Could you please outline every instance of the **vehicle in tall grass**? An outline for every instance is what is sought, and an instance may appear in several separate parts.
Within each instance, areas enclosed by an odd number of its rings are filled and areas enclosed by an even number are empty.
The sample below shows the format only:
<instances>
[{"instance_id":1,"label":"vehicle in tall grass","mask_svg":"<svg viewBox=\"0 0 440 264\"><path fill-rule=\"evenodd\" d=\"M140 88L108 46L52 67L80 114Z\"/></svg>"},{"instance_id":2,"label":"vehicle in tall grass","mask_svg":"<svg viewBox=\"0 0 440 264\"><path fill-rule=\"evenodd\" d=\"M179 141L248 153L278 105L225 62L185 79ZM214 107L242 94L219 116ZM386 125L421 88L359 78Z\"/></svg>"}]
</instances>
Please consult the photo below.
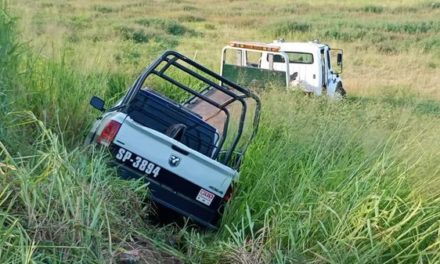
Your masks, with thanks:
<instances>
[{"instance_id":1,"label":"vehicle in tall grass","mask_svg":"<svg viewBox=\"0 0 440 264\"><path fill-rule=\"evenodd\" d=\"M152 200L157 204L185 216L206 227L214 228L220 218L225 204L231 197L233 181L238 177L240 164L247 147L257 131L259 120L260 100L253 92L230 81L188 58L174 51L167 51L148 67L139 77L125 95L111 108L105 110L103 100L95 96L91 99L91 105L104 113L94 124L86 143L97 143L109 149L121 176L128 179L144 178L148 182Z\"/></svg>"},{"instance_id":2,"label":"vehicle in tall grass","mask_svg":"<svg viewBox=\"0 0 440 264\"><path fill-rule=\"evenodd\" d=\"M233 81L246 86L266 86L270 85L283 86L289 88L298 87L307 93L311 93L319 96L324 93L330 97L342 97L346 95L340 75L343 68L343 49L332 49L329 45L320 43L319 41L307 42L284 42L284 40L279 40L272 43L244 42L233 41L227 46L223 48L221 62L221 75ZM337 67L333 67L331 62L333 56L336 56Z\"/></svg>"}]
</instances>

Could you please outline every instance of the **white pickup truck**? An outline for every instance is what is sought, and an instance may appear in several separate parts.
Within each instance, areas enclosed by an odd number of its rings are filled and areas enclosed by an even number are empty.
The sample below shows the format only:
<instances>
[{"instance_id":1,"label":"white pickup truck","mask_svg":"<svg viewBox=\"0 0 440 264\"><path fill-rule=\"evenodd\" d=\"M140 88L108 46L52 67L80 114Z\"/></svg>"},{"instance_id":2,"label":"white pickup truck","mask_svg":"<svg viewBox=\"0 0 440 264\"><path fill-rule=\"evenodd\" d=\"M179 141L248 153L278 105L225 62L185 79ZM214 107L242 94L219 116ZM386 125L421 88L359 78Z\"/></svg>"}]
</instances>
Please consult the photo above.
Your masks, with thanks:
<instances>
[{"instance_id":1,"label":"white pickup truck","mask_svg":"<svg viewBox=\"0 0 440 264\"><path fill-rule=\"evenodd\" d=\"M258 128L260 107L260 100L254 93L226 79L184 56L174 51L167 51L143 72L124 96L110 109L104 110L104 100L94 96L91 101L91 105L103 113L94 124L85 143L96 143L109 149L121 177L129 179L144 178L149 184L151 198L155 203L188 217L204 226L215 228L225 204L231 196L233 181L237 178L241 159Z\"/></svg>"},{"instance_id":2,"label":"white pickup truck","mask_svg":"<svg viewBox=\"0 0 440 264\"><path fill-rule=\"evenodd\" d=\"M241 85L250 86L259 86L266 87L271 85L292 88L298 87L305 92L317 95L325 94L331 97L342 97L346 95L340 75L343 68L343 51L340 49L331 49L328 45L317 42L319 41L307 42L293 42L275 41L271 43L243 42L233 41L227 46L223 48L221 63L221 75ZM336 56L337 70L332 65L332 55Z\"/></svg>"}]
</instances>

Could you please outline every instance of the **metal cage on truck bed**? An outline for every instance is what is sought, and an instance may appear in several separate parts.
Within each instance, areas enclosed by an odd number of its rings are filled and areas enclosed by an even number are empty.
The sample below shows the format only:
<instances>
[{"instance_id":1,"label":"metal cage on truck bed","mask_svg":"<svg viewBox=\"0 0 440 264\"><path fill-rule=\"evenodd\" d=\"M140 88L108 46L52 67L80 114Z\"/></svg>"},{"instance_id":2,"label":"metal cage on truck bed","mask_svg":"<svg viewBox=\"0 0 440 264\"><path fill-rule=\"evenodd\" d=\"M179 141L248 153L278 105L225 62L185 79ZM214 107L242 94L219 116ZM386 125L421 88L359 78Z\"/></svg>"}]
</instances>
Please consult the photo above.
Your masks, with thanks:
<instances>
[{"instance_id":1,"label":"metal cage on truck bed","mask_svg":"<svg viewBox=\"0 0 440 264\"><path fill-rule=\"evenodd\" d=\"M233 180L236 179L243 154L257 131L260 114L260 102L258 97L249 90L232 82L184 56L174 51L167 51L148 67L138 78L122 99L113 107L105 111L103 100L96 97L92 98L91 105L105 113L94 123L88 142L95 142L109 148L121 177L129 179L142 178L149 182L150 198L158 204L190 218L204 226L214 228L222 213L225 204L231 196Z\"/></svg>"},{"instance_id":2,"label":"metal cage on truck bed","mask_svg":"<svg viewBox=\"0 0 440 264\"><path fill-rule=\"evenodd\" d=\"M125 111L136 121L165 134L172 124L183 124L185 128L182 137L178 139L186 145L211 158L236 169L240 166L238 161L257 131L261 106L259 98L251 91L236 84L188 58L174 51L167 51L144 71L136 81L123 100L121 105L125 107ZM155 87L147 82L152 76L159 77L167 82L169 86ZM192 77L198 81L195 88L188 84L187 77ZM183 94L175 90L179 89L189 96L176 99L172 98L177 94ZM145 110L150 114L146 116L138 113ZM171 84L175 89L170 89ZM138 119L137 116L144 116Z\"/></svg>"}]
</instances>

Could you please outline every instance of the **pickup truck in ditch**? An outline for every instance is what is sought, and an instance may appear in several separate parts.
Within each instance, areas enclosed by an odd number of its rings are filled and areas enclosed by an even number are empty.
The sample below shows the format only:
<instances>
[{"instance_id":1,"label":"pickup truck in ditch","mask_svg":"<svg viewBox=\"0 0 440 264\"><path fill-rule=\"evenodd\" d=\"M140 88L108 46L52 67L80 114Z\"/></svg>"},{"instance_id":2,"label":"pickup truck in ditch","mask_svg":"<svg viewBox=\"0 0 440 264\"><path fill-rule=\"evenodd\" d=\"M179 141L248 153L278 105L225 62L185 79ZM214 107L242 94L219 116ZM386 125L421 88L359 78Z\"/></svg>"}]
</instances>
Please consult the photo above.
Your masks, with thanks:
<instances>
[{"instance_id":1,"label":"pickup truck in ditch","mask_svg":"<svg viewBox=\"0 0 440 264\"><path fill-rule=\"evenodd\" d=\"M260 101L257 95L249 90L234 83L194 61L174 51L167 51L154 62L141 74L128 91L117 103L108 109L104 109L105 101L95 96L91 100L91 105L102 112L101 116L96 120L86 140L88 144L96 143L109 149L120 176L127 179L145 179L149 184L150 198L156 203L191 219L202 226L216 228L226 203L230 198L233 190L232 183L237 179L242 158L249 144L257 132L260 114Z\"/></svg>"}]
</instances>

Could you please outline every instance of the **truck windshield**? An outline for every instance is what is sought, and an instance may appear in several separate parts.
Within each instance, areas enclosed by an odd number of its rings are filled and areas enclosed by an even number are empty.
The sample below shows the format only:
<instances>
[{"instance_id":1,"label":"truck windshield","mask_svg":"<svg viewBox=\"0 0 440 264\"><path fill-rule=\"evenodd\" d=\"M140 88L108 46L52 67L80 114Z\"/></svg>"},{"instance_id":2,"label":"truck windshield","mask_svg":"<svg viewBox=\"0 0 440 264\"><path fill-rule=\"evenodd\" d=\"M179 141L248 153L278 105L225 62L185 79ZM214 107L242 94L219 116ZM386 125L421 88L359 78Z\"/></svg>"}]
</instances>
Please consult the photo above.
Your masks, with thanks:
<instances>
[{"instance_id":1,"label":"truck windshield","mask_svg":"<svg viewBox=\"0 0 440 264\"><path fill-rule=\"evenodd\" d=\"M289 61L289 63L308 64L313 64L314 60L313 56L311 53L295 52L284 52L288 55ZM275 55L274 58L274 62L277 63L284 63L284 59L283 57L279 55Z\"/></svg>"}]
</instances>

